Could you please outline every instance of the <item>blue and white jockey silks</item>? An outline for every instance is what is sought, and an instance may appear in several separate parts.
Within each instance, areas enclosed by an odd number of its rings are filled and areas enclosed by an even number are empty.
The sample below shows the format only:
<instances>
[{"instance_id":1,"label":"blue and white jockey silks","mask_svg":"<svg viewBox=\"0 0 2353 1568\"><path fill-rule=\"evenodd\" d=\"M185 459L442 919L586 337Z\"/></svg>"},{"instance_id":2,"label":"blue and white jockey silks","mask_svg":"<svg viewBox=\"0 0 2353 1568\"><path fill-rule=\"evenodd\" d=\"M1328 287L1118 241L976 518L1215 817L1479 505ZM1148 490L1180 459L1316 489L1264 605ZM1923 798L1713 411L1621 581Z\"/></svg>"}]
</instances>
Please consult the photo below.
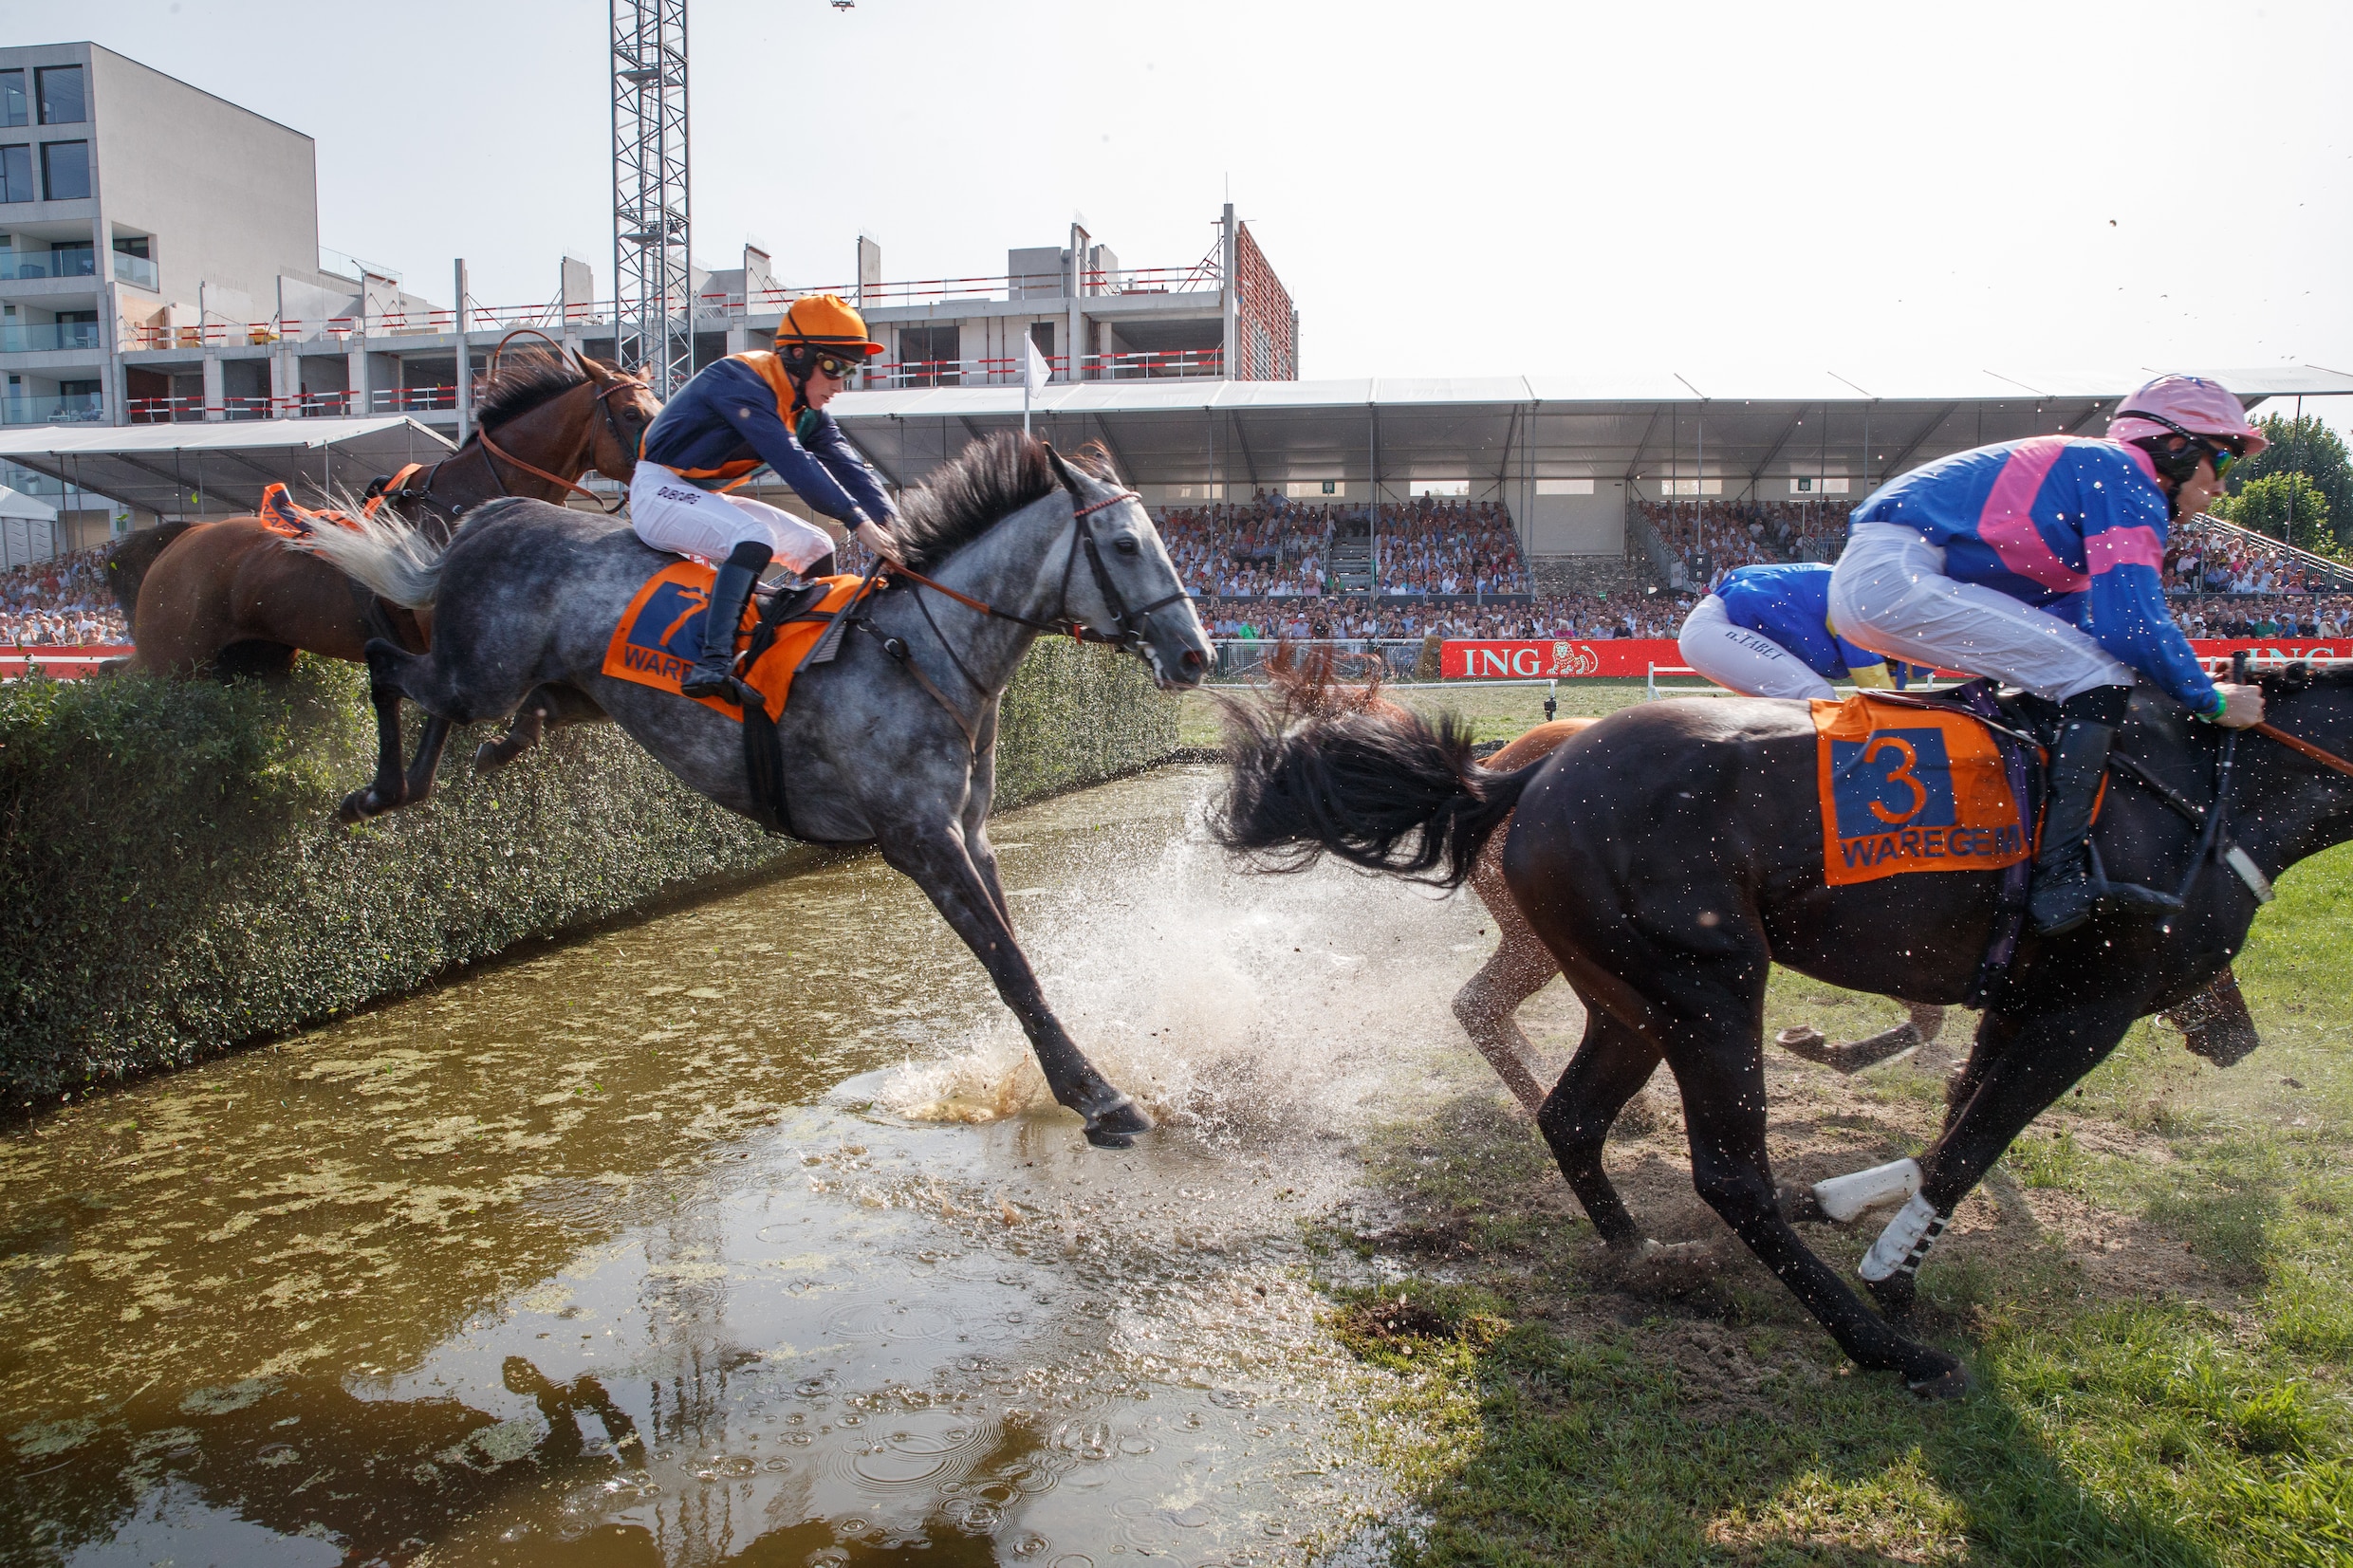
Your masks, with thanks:
<instances>
[{"instance_id":1,"label":"blue and white jockey silks","mask_svg":"<svg viewBox=\"0 0 2353 1568\"><path fill-rule=\"evenodd\" d=\"M2223 701L2164 604L2161 572L2172 507L2145 452L2114 441L2049 435L1964 452L1910 472L1875 490L1851 516L1851 538L1833 577L1829 613L1846 638L1885 655L2001 678L2057 701L2105 685L2130 685L2137 671L2196 712L2216 717Z\"/></svg>"},{"instance_id":2,"label":"blue and white jockey silks","mask_svg":"<svg viewBox=\"0 0 2353 1568\"><path fill-rule=\"evenodd\" d=\"M1752 696L1828 700L1834 696L1831 681L1851 679L1863 686L1888 686L1888 673L1879 656L1838 636L1828 621L1828 596L1833 568L1816 563L1746 566L1727 574L1689 615L1678 636L1679 649L1692 670L1730 689Z\"/></svg>"},{"instance_id":3,"label":"blue and white jockey silks","mask_svg":"<svg viewBox=\"0 0 2353 1568\"><path fill-rule=\"evenodd\" d=\"M722 493L766 464L814 510L851 528L869 520L887 524L894 512L878 478L854 450L830 415L803 406L776 354L761 351L723 359L704 368L669 402L648 431L631 486L630 513L638 535L653 547L724 561L737 543L759 541L796 573L835 547L825 530L759 500Z\"/></svg>"}]
</instances>

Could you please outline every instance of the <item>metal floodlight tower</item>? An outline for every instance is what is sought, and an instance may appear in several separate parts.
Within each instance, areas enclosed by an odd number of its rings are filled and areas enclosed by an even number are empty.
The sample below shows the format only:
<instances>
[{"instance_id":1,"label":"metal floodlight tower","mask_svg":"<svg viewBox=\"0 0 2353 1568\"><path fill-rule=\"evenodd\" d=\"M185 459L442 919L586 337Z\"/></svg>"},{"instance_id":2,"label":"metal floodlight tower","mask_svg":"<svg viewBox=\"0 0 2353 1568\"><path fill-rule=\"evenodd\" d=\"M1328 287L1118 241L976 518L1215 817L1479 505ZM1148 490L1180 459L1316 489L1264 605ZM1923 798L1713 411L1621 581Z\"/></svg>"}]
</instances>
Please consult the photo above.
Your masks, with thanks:
<instances>
[{"instance_id":1,"label":"metal floodlight tower","mask_svg":"<svg viewBox=\"0 0 2353 1568\"><path fill-rule=\"evenodd\" d=\"M693 300L690 263L687 60L687 0L610 0L617 355L623 368L641 372L665 400L693 376Z\"/></svg>"}]
</instances>

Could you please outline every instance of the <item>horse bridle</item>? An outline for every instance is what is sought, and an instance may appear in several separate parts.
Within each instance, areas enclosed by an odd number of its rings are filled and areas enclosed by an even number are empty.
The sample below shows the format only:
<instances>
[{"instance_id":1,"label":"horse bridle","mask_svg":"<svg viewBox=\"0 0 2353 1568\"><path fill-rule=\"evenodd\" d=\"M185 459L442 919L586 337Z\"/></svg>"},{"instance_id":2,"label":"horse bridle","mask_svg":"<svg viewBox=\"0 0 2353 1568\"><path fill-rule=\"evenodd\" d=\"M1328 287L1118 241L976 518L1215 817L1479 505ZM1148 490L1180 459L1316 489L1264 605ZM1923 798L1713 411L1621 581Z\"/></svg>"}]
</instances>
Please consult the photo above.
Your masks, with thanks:
<instances>
[{"instance_id":1,"label":"horse bridle","mask_svg":"<svg viewBox=\"0 0 2353 1568\"><path fill-rule=\"evenodd\" d=\"M1059 613L1047 619L1035 618L988 603L939 582L909 567L879 560L869 576L883 574L901 577L921 587L931 589L986 617L1010 621L1048 635L1068 635L1078 641L1103 644L1130 652L1140 650L1146 623L1154 613L1188 596L1180 584L1175 592L1132 610L1102 560L1092 515L1122 501L1141 501L1139 492L1124 489L1102 500L1072 509L1073 533L1058 596ZM1083 547L1117 631L1108 634L1084 623L1067 612L1070 580ZM977 732L962 712L912 660L904 640L876 632L862 617L854 623L879 640L885 654L901 666L956 722L976 748ZM933 635L970 688L985 697L988 689L973 674L918 594L916 602Z\"/></svg>"},{"instance_id":2,"label":"horse bridle","mask_svg":"<svg viewBox=\"0 0 2353 1568\"><path fill-rule=\"evenodd\" d=\"M937 592L983 615L1022 624L1049 635L1067 635L1080 641L1105 644L1134 653L1141 646L1145 624L1154 613L1188 597L1181 584L1173 592L1139 608L1131 609L1102 560L1091 515L1125 500L1141 501L1139 491L1123 490L1072 511L1074 537L1065 563L1058 595L1059 614L1043 620L997 607L955 590L904 565L887 565L884 571ZM1118 632L1105 633L1068 614L1069 582L1082 548Z\"/></svg>"},{"instance_id":3,"label":"horse bridle","mask_svg":"<svg viewBox=\"0 0 2353 1568\"><path fill-rule=\"evenodd\" d=\"M524 461L504 451L491 438L487 429L476 429L475 437L490 455L546 481L591 499L606 516L617 515L626 503L626 491L608 507L591 489ZM621 391L651 391L644 381L626 373L616 372L610 384L599 393L596 398L618 448L630 445L621 431L610 398ZM647 429L640 429L635 450L630 455L633 463L640 459ZM492 475L503 494L509 493L504 480L492 467Z\"/></svg>"},{"instance_id":4,"label":"horse bridle","mask_svg":"<svg viewBox=\"0 0 2353 1568\"><path fill-rule=\"evenodd\" d=\"M593 490L513 456L496 444L487 427L477 426L473 435L487 455L565 489L589 498L605 516L617 515L626 504L626 490L608 507ZM618 448L629 448L610 398L623 391L650 393L650 385L631 373L615 370L596 399ZM462 454L462 450L428 467L421 486L386 493L386 498L410 498L430 503L432 489L442 465ZM487 376L494 380L502 351L516 336L538 336L565 354L572 352L538 328L518 328L508 333L492 349ZM640 460L651 420L639 430L631 457L632 464ZM485 461L502 496L512 494L495 464Z\"/></svg>"}]
</instances>

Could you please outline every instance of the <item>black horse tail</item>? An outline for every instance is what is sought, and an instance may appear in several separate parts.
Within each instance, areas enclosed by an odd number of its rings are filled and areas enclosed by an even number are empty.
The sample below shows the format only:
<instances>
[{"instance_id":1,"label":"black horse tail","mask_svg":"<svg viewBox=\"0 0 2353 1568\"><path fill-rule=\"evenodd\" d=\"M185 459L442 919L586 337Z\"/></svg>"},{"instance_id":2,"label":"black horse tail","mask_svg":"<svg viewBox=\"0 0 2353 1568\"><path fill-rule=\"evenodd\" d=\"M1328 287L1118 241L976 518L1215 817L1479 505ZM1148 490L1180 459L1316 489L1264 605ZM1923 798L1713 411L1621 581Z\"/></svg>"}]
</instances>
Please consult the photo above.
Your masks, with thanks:
<instances>
[{"instance_id":1,"label":"black horse tail","mask_svg":"<svg viewBox=\"0 0 2353 1568\"><path fill-rule=\"evenodd\" d=\"M144 578L166 547L196 524L186 521L174 521L150 528L135 530L112 545L103 557L104 574L109 586L134 636L137 633L136 617L138 600Z\"/></svg>"},{"instance_id":2,"label":"black horse tail","mask_svg":"<svg viewBox=\"0 0 2353 1568\"><path fill-rule=\"evenodd\" d=\"M1491 773L1473 761L1471 731L1452 715L1433 724L1391 703L1289 725L1281 715L1235 703L1228 708L1230 785L1209 826L1217 841L1265 871L1300 872L1327 852L1357 865L1452 888L1468 878L1486 841L1515 806L1526 785L1547 758L1510 773Z\"/></svg>"}]
</instances>

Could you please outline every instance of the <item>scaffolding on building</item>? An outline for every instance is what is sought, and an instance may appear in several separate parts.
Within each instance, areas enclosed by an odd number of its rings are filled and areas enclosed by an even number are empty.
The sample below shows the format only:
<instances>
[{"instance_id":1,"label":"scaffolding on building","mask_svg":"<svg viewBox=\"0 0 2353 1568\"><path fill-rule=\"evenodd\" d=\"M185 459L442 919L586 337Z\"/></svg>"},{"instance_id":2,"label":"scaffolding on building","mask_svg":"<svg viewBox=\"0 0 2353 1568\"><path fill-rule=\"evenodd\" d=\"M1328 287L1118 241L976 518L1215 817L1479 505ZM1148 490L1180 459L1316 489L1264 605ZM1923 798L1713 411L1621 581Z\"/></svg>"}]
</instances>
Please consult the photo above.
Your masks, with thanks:
<instances>
[{"instance_id":1,"label":"scaffolding on building","mask_svg":"<svg viewBox=\"0 0 2353 1568\"><path fill-rule=\"evenodd\" d=\"M658 397L667 399L693 376L693 299L689 252L690 236L686 0L611 0L614 244L619 357L623 367L645 375Z\"/></svg>"}]
</instances>

